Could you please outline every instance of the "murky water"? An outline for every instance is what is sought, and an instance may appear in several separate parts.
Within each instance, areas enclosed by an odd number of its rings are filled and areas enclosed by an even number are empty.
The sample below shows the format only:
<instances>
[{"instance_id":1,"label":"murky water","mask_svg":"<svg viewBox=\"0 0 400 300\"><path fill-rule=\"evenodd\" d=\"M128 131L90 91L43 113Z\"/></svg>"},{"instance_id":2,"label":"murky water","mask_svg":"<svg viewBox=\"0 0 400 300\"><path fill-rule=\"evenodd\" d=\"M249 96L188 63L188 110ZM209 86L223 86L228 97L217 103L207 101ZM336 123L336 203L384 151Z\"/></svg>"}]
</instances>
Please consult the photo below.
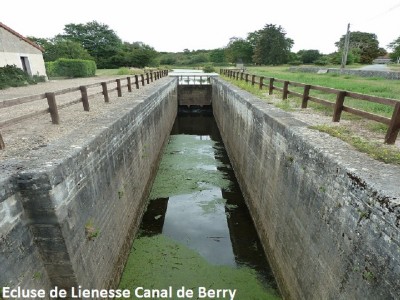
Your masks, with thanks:
<instances>
[{"instance_id":1,"label":"murky water","mask_svg":"<svg viewBox=\"0 0 400 300\"><path fill-rule=\"evenodd\" d=\"M149 291L171 289L171 293L165 293L166 299L280 299L274 278L264 254L259 240L227 156L212 113L182 113L176 121L162 159L159 170L152 189L147 210L143 218L139 237L135 241L119 287L133 289L140 286ZM182 288L193 291L193 295L189 294L179 298L178 290ZM151 299L164 298L153 295ZM220 289L220 294L212 294Z\"/></svg>"}]
</instances>

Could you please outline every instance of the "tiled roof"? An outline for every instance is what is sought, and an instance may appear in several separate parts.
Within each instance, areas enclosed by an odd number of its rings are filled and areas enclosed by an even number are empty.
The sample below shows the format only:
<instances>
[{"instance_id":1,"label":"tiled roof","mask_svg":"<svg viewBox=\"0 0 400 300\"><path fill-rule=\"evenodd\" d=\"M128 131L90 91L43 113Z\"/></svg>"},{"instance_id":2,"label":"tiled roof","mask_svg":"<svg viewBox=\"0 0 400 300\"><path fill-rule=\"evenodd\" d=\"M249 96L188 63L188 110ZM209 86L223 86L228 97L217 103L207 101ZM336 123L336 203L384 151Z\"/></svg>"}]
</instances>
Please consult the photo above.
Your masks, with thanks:
<instances>
[{"instance_id":1,"label":"tiled roof","mask_svg":"<svg viewBox=\"0 0 400 300\"><path fill-rule=\"evenodd\" d=\"M44 50L43 48L38 45L20 34L12 29L1 22L0 23L0 28L3 28L8 31L12 34L23 40L27 43L34 47L43 52Z\"/></svg>"}]
</instances>

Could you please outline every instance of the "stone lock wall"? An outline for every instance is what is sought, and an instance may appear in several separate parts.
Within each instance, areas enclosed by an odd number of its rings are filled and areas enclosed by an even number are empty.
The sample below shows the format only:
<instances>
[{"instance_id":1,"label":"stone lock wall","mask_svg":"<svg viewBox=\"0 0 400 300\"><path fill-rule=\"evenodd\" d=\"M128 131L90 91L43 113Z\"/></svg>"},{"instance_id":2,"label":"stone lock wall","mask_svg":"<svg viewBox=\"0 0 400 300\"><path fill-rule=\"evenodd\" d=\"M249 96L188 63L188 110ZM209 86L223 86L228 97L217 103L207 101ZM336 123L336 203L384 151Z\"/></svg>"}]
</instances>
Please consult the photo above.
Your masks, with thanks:
<instances>
[{"instance_id":1,"label":"stone lock wall","mask_svg":"<svg viewBox=\"0 0 400 300\"><path fill-rule=\"evenodd\" d=\"M162 148L168 137L177 113L177 79L165 78L154 83L154 88L135 98L121 110L110 112L79 131L72 134L53 145L38 150L37 158L15 174L2 176L0 190L0 215L7 217L0 220L0 267L0 286L32 288L47 288L55 286L66 289L80 285L84 288L99 289L114 287L118 284L120 275L130 249L131 242L138 228L148 194L158 163Z\"/></svg>"},{"instance_id":2,"label":"stone lock wall","mask_svg":"<svg viewBox=\"0 0 400 300\"><path fill-rule=\"evenodd\" d=\"M211 105L212 93L212 89L211 85L186 85L178 85L178 104L185 106L198 106Z\"/></svg>"},{"instance_id":3,"label":"stone lock wall","mask_svg":"<svg viewBox=\"0 0 400 300\"><path fill-rule=\"evenodd\" d=\"M311 129L288 114L227 83L219 78L213 80L213 109L216 120L243 193L283 294L288 299L396 299L400 294L400 188L398 183L400 168L375 161L356 151L342 141Z\"/></svg>"}]
</instances>

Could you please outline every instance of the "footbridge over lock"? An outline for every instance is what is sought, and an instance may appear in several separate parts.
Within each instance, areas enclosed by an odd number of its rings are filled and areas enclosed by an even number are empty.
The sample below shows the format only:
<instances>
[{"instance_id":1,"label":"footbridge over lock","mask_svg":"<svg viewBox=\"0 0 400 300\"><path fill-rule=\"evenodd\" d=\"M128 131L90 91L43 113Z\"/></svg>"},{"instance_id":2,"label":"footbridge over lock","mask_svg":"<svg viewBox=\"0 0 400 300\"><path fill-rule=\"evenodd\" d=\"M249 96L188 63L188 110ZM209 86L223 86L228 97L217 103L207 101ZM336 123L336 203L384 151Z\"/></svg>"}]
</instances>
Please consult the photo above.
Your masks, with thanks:
<instances>
[{"instance_id":1,"label":"footbridge over lock","mask_svg":"<svg viewBox=\"0 0 400 300\"><path fill-rule=\"evenodd\" d=\"M169 73L169 76L178 78L178 90L177 94L178 98L178 105L188 107L196 107L211 106L212 96L212 90L211 79L214 77L220 76L216 73L205 73L200 70L192 70L188 71L184 70L174 70L174 72Z\"/></svg>"},{"instance_id":2,"label":"footbridge over lock","mask_svg":"<svg viewBox=\"0 0 400 300\"><path fill-rule=\"evenodd\" d=\"M10 159L0 176L0 287L48 290L56 286L66 289L80 286L90 289L105 289L116 288L132 241L136 235L163 148L167 142L179 105L192 106L212 105L213 113L237 178L284 298L289 299L396 299L400 294L400 203L400 166L383 164L357 152L344 142L312 129L289 114L228 83L215 75L193 74L192 80L187 74L174 75L157 81L154 86L132 102L127 103L117 111L111 111L68 137L45 147L32 150L29 160L21 162ZM204 87L204 100L198 102L185 88L194 91ZM212 96L205 101L206 94Z\"/></svg>"}]
</instances>

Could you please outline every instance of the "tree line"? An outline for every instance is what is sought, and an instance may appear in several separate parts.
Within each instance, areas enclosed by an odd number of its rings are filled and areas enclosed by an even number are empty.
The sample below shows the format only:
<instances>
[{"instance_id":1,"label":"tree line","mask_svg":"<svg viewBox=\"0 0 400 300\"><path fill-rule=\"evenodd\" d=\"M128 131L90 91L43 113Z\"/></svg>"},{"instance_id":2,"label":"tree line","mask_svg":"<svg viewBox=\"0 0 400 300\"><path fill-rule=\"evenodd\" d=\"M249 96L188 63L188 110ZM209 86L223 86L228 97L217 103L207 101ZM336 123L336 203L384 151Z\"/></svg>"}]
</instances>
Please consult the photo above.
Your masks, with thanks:
<instances>
[{"instance_id":1,"label":"tree line","mask_svg":"<svg viewBox=\"0 0 400 300\"><path fill-rule=\"evenodd\" d=\"M154 64L154 60L157 56L157 51L150 46L140 42L135 42L131 43L122 41L115 32L114 30L110 29L108 25L102 24L96 21L92 21L85 24L68 24L64 26L63 33L59 34L52 38L45 38L27 37L36 43L44 49L43 57L45 62L50 62L61 58L94 60L98 68L117 68L127 66L142 68Z\"/></svg>"},{"instance_id":2,"label":"tree line","mask_svg":"<svg viewBox=\"0 0 400 300\"><path fill-rule=\"evenodd\" d=\"M44 38L28 37L44 49L43 57L46 62L54 61L60 58L65 58L94 60L99 68L135 67L140 68L147 66L154 67L160 65L203 65L208 63L213 65L242 62L248 64L264 65L297 64L340 64L345 38L344 34L335 44L337 51L327 55L313 49L305 49L295 53L291 51L294 40L286 36L286 32L281 26L273 24L266 24L262 29L248 33L247 38L232 37L224 48L208 50L196 50L192 51L185 49L181 52L174 53L158 52L152 47L141 42L123 42L109 26L95 21L84 24L68 24L64 26L63 32L52 38ZM370 63L376 58L387 54L386 49L380 48L376 34L356 31L350 34L350 49L348 57L348 63L359 63L366 64ZM390 57L399 63L400 58L400 36L387 46L392 50Z\"/></svg>"}]
</instances>

